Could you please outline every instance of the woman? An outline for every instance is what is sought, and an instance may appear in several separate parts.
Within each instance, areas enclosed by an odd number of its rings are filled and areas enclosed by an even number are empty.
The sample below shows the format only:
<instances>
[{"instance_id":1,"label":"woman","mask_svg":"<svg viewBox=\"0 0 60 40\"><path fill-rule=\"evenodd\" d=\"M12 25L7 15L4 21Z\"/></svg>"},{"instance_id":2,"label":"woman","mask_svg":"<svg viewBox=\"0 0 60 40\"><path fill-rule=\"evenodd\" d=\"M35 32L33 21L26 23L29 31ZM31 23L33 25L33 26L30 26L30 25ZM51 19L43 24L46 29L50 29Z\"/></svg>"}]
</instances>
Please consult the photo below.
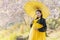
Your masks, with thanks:
<instances>
[{"instance_id":1,"label":"woman","mask_svg":"<svg viewBox=\"0 0 60 40\"><path fill-rule=\"evenodd\" d=\"M47 28L45 19L44 19L41 11L39 10L36 11L37 18L34 20L33 21L31 25L29 26L31 26L31 30L29 36L29 40L46 40L46 30Z\"/></svg>"}]
</instances>

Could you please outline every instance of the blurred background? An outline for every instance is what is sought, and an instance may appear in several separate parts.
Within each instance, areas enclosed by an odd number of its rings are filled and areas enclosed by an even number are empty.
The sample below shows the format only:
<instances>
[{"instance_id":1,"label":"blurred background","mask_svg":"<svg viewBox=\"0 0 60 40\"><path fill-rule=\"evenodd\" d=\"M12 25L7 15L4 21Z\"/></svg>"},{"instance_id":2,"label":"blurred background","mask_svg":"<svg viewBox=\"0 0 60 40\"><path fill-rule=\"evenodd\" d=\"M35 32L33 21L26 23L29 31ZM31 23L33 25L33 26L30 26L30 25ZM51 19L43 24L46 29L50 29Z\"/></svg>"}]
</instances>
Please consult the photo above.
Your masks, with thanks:
<instances>
[{"instance_id":1,"label":"blurred background","mask_svg":"<svg viewBox=\"0 0 60 40\"><path fill-rule=\"evenodd\" d=\"M28 40L28 36L30 31L30 26L29 26L32 20L30 20L34 18L29 17L25 12L23 8L25 3L31 0L0 0L0 40ZM51 13L50 12L50 16L46 19L47 27L48 27L47 30L47 36L48 34L47 38L46 36L47 40L60 40L60 0L36 0L42 2L43 3L49 8Z\"/></svg>"}]
</instances>

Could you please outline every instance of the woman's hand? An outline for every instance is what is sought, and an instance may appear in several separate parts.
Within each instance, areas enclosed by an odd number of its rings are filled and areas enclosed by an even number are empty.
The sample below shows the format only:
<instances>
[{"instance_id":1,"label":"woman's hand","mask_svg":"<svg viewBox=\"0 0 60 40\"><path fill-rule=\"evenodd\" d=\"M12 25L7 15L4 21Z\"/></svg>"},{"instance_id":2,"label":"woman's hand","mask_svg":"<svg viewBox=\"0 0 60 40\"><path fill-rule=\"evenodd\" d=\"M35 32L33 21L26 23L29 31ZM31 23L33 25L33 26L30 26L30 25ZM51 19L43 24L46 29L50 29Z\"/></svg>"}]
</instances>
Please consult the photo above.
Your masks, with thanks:
<instances>
[{"instance_id":1,"label":"woman's hand","mask_svg":"<svg viewBox=\"0 0 60 40\"><path fill-rule=\"evenodd\" d=\"M37 30L39 29L35 28L33 29Z\"/></svg>"}]
</instances>

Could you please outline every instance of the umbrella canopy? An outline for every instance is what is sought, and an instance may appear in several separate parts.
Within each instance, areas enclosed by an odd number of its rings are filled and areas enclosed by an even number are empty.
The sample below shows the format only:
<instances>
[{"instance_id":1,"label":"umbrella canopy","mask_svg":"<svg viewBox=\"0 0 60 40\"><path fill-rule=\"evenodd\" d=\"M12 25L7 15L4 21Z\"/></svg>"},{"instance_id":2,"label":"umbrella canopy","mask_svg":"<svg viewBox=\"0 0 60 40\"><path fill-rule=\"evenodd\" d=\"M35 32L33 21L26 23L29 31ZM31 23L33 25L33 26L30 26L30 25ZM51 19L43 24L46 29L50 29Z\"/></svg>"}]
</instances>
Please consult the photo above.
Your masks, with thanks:
<instances>
[{"instance_id":1,"label":"umbrella canopy","mask_svg":"<svg viewBox=\"0 0 60 40\"><path fill-rule=\"evenodd\" d=\"M48 17L50 13L48 7L47 9L47 5L46 7L43 3L35 1L31 1L33 2L28 2L24 5L24 9L27 14L28 15L34 18L36 18L36 10L38 9L42 11L43 18L47 18Z\"/></svg>"}]
</instances>

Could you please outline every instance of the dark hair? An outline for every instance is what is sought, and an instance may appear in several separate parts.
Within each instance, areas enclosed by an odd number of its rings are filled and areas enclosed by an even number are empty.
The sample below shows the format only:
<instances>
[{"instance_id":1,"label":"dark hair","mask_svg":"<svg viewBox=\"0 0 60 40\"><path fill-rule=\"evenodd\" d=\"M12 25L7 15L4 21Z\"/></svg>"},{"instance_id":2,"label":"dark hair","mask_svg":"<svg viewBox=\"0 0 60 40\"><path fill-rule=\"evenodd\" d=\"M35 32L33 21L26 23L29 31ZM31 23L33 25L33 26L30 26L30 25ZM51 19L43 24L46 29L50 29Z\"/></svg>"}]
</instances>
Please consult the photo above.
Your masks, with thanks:
<instances>
[{"instance_id":1,"label":"dark hair","mask_svg":"<svg viewBox=\"0 0 60 40\"><path fill-rule=\"evenodd\" d=\"M41 13L41 18L43 18L42 15L43 17L42 12L41 10L36 10L37 13L37 11ZM38 19L38 18L39 17L35 18Z\"/></svg>"}]
</instances>

